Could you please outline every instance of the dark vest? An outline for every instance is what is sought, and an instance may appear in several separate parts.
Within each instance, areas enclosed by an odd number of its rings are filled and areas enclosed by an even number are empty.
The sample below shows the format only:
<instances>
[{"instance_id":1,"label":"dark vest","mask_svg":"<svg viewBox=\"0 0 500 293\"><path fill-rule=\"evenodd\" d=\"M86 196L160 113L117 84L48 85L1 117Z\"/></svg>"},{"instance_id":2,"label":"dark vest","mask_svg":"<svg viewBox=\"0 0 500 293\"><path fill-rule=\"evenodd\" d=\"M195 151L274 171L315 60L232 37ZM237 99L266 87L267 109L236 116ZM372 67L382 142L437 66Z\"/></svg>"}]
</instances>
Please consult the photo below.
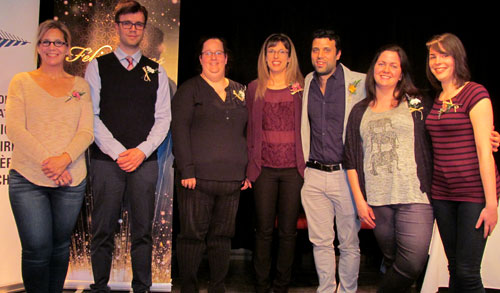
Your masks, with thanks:
<instances>
[{"instance_id":1,"label":"dark vest","mask_svg":"<svg viewBox=\"0 0 500 293\"><path fill-rule=\"evenodd\" d=\"M147 73L151 81L146 81L144 68L148 66L154 70L158 70L159 64L143 56L141 58L139 63L130 71L124 68L114 53L111 53L97 58L100 78L101 80L100 103L100 119L117 140L127 149L134 148L144 141L145 141L155 121L154 117L158 86L158 73ZM112 160L109 156L101 152L99 148L94 145L91 153L93 158L97 159ZM156 150L148 159L156 159Z\"/></svg>"}]
</instances>

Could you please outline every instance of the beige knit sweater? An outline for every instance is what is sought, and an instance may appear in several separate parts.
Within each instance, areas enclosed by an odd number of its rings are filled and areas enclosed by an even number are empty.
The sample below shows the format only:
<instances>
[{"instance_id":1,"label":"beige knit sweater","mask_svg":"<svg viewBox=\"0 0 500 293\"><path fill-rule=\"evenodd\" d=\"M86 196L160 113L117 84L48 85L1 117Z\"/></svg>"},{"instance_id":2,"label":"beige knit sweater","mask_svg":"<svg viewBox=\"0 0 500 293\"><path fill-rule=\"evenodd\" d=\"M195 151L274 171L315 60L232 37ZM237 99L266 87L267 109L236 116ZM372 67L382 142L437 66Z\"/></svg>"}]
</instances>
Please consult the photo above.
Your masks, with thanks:
<instances>
[{"instance_id":1,"label":"beige knit sweater","mask_svg":"<svg viewBox=\"0 0 500 293\"><path fill-rule=\"evenodd\" d=\"M93 117L89 84L82 78L77 76L72 90L64 97L54 97L38 85L26 71L15 75L9 86L6 107L6 115L7 135L14 144L14 149L12 154L11 169L14 169L31 182L40 186L56 187L57 185L42 172L41 163L49 157L60 155L65 152L71 157L72 163L67 167L72 177L71 186L77 186L86 176L86 168L84 152L93 141ZM71 97L75 91L81 93L81 98Z\"/></svg>"}]
</instances>

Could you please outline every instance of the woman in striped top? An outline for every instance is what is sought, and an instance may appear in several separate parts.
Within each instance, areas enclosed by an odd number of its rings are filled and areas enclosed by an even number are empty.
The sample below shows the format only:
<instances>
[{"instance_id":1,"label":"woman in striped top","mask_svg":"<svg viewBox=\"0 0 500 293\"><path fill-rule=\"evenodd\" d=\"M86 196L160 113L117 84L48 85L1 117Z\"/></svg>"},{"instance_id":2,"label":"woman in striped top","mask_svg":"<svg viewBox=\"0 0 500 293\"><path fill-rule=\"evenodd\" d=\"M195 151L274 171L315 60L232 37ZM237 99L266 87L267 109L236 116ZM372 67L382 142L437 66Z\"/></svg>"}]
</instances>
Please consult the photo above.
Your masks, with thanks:
<instances>
[{"instance_id":1,"label":"woman in striped top","mask_svg":"<svg viewBox=\"0 0 500 293\"><path fill-rule=\"evenodd\" d=\"M493 127L493 115L492 106L488 92L482 85L470 81L470 77L465 50L462 43L455 35L447 33L432 38L428 43L427 76L431 83L439 91L432 109L426 120L426 127L431 136L434 153L434 167L431 191L435 216L448 260L450 277L449 286L451 292L484 292L480 272L481 262L487 237L491 234L497 222L497 202L499 191L499 177L494 161L490 139L490 133Z\"/></svg>"}]
</instances>

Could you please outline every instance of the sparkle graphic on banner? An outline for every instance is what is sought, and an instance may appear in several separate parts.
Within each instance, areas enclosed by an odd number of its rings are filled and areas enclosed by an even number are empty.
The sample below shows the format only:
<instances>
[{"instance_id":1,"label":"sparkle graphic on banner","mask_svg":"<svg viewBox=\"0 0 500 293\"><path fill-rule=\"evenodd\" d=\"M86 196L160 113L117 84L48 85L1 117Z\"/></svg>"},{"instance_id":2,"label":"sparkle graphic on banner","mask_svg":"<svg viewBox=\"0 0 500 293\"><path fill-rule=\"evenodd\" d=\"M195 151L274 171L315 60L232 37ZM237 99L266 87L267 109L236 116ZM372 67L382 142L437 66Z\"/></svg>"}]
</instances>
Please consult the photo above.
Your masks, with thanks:
<instances>
[{"instance_id":1,"label":"sparkle graphic on banner","mask_svg":"<svg viewBox=\"0 0 500 293\"><path fill-rule=\"evenodd\" d=\"M76 75L83 76L87 65L91 60L112 51L118 42L115 30L114 14L113 10L118 0L85 1L79 0L55 0L55 18L67 24L72 34L72 43L71 56L66 58L66 71ZM161 176L157 186L155 214L153 224L153 255L152 270L154 283L171 283L171 268L173 191L172 158L166 151L166 155L163 161L159 159L161 172ZM148 11L148 20L141 48L143 54L165 66L167 62L163 63L167 57L177 59L178 33L179 29L180 1L176 0L167 1L161 0L138 0ZM90 257L92 197L92 191L90 183L87 188L84 206L78 220L72 240L71 246L70 267L68 277L77 280L92 280ZM130 245L129 216L126 202L125 201L115 237L115 247L110 282L130 282L132 278L130 258ZM170 70L166 68L171 78ZM175 62L175 74L177 65Z\"/></svg>"},{"instance_id":2,"label":"sparkle graphic on banner","mask_svg":"<svg viewBox=\"0 0 500 293\"><path fill-rule=\"evenodd\" d=\"M107 45L114 48L119 41L115 33L114 8L117 2L116 0L87 1L79 0L60 0L55 2L55 19L60 20L67 24L71 31L73 39L73 46L89 48L94 52L99 48ZM170 77L176 80L176 68L167 68L169 64L165 64L166 55L171 54L176 55L177 51L166 53L165 48L177 48L178 40L178 33L180 25L179 17L180 13L180 0L174 0L167 1L161 0L143 0L139 2L146 7L148 11L148 19L143 41L141 44L141 49L145 55L166 67ZM69 64L67 70L74 74L83 75L85 69L87 64L80 62L74 62ZM96 57L110 52L112 50L102 50Z\"/></svg>"}]
</instances>

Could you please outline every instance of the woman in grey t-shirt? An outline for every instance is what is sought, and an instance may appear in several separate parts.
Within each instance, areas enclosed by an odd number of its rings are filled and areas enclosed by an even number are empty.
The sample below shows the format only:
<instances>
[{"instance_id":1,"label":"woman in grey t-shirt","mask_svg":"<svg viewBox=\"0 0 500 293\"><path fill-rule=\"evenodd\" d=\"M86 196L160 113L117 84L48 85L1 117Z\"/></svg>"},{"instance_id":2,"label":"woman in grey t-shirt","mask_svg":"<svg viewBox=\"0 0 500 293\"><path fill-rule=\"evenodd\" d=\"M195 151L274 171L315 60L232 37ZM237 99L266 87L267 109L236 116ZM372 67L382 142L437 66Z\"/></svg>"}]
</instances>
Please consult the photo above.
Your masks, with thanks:
<instances>
[{"instance_id":1,"label":"woman in grey t-shirt","mask_svg":"<svg viewBox=\"0 0 500 293\"><path fill-rule=\"evenodd\" d=\"M366 85L367 98L356 105L351 112L347 128L344 162L360 220L374 229L375 236L384 256L385 274L379 285L378 292L406 292L424 269L433 227L434 216L429 199L432 158L429 141L424 128L425 115L430 108L423 105L423 100L411 80L407 56L402 48L393 45L385 47L378 51L367 74Z\"/></svg>"}]
</instances>

